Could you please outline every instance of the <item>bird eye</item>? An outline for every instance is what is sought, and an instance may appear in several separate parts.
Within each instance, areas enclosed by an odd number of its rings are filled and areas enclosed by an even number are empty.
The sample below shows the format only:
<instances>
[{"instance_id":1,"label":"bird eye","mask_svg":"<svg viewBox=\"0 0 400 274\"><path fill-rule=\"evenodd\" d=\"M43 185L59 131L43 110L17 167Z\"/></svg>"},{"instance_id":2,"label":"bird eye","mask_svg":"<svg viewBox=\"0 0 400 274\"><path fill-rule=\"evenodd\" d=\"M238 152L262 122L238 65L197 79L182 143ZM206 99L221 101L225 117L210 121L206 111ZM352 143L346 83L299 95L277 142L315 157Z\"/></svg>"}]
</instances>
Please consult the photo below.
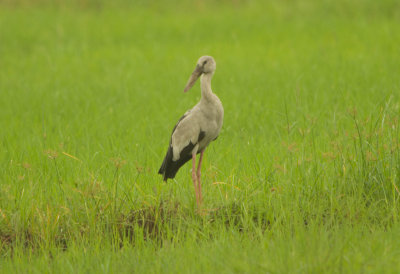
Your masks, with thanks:
<instances>
[{"instance_id":1,"label":"bird eye","mask_svg":"<svg viewBox=\"0 0 400 274\"><path fill-rule=\"evenodd\" d=\"M203 62L203 67L207 62L207 60Z\"/></svg>"}]
</instances>

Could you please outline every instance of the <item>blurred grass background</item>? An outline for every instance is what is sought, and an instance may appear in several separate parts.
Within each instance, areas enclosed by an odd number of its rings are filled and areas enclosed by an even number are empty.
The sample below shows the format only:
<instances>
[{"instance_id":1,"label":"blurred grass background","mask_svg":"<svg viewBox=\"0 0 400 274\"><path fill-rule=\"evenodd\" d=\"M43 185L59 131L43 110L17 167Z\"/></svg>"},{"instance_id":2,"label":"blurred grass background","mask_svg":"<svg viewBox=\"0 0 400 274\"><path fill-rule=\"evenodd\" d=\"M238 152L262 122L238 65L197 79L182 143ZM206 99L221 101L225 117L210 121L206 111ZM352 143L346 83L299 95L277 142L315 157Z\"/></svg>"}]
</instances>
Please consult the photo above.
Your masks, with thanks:
<instances>
[{"instance_id":1,"label":"blurred grass background","mask_svg":"<svg viewBox=\"0 0 400 274\"><path fill-rule=\"evenodd\" d=\"M399 199L400 156L399 151L399 78L400 6L398 1L44 1L0 1L0 165L0 228L2 271L33 272L114 272L222 272L394 272L398 269ZM212 89L220 97L225 109L225 122L220 137L207 150L202 173L206 215L197 216L189 166L183 167L173 182L163 183L157 172L167 147L171 131L178 118L200 98L198 83L187 95L182 90L199 56L206 54L213 55L218 63Z\"/></svg>"}]
</instances>

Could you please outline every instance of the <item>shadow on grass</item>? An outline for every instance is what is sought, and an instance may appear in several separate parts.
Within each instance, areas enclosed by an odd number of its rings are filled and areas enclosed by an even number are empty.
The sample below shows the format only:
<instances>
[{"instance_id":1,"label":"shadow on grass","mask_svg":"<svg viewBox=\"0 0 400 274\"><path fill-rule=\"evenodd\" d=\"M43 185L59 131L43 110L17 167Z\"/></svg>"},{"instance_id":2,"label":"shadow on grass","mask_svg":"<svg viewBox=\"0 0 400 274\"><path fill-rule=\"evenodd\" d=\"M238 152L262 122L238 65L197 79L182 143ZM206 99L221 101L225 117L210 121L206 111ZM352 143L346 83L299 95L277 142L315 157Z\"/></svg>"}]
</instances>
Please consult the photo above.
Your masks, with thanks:
<instances>
[{"instance_id":1,"label":"shadow on grass","mask_svg":"<svg viewBox=\"0 0 400 274\"><path fill-rule=\"evenodd\" d=\"M272 209L259 206L251 206L240 203L231 203L212 209L204 209L199 212L175 201L164 200L154 205L147 205L141 208L114 215L111 211L99 213L98 219L93 222L62 217L52 231L40 230L40 223L31 219L31 226L19 231L10 226L0 225L0 254L11 251L16 247L20 247L34 251L44 247L55 247L66 251L71 243L100 241L104 243L110 242L115 247L119 248L126 244L136 245L149 241L159 246L169 241L176 240L183 240L187 237L194 237L200 239L212 239L225 232L232 231L249 235L260 235L275 228L284 229L289 232L295 228L307 228L311 226L330 228L341 224L354 225L367 221L373 224L374 220L372 215L362 211L358 214L349 215L344 211L331 211L327 209L321 210L319 214L311 213L298 207L298 212L289 215L280 214ZM390 219L385 225L390 226ZM68 225L75 222L75 226ZM376 225L383 226L382 222Z\"/></svg>"},{"instance_id":2,"label":"shadow on grass","mask_svg":"<svg viewBox=\"0 0 400 274\"><path fill-rule=\"evenodd\" d=\"M112 218L109 212L102 213L95 228L79 220L82 227L82 231L76 231L76 227L69 227L67 223L79 221L65 218L60 218L56 228L50 233L31 226L22 231L18 231L9 226L0 226L0 253L12 249L17 245L27 249L34 250L44 246L52 246L64 250L68 249L68 245L76 240L93 237L99 237L103 240L108 239L121 247L126 241L134 245L139 241L152 241L158 244L171 240L179 233L184 238L187 233L193 234L197 232L205 237L213 238L214 234L222 229L235 230L239 232L250 231L256 227L262 230L267 230L272 221L267 218L267 212L261 212L255 208L247 209L235 203L230 204L209 210L205 209L199 212L174 201L162 201L158 204L145 206L141 208L118 214ZM32 220L33 225L39 223Z\"/></svg>"},{"instance_id":3,"label":"shadow on grass","mask_svg":"<svg viewBox=\"0 0 400 274\"><path fill-rule=\"evenodd\" d=\"M118 232L121 237L127 237L132 240L135 233L135 229L140 229L143 233L143 239L160 240L168 240L169 236L173 237L175 231L185 231L197 228L207 232L212 233L214 226L229 228L234 229L240 232L251 229L256 226L264 230L270 226L271 222L267 217L266 211L262 212L254 208L246 210L243 207L236 203L229 204L215 209L203 209L199 212L195 210L187 208L176 202L162 201L158 205L145 207L138 210L133 210L125 215L121 215L118 222Z\"/></svg>"}]
</instances>

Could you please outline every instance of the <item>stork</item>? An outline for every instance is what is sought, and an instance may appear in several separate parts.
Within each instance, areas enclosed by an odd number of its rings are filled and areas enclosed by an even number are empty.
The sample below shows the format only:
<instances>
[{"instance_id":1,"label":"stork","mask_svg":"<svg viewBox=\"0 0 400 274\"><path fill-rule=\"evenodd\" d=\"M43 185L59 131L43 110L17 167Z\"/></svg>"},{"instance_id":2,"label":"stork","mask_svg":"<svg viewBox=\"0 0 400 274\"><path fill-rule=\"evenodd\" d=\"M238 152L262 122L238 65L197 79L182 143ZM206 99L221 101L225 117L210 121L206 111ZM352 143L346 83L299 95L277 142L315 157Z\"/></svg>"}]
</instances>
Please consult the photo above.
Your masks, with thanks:
<instances>
[{"instance_id":1,"label":"stork","mask_svg":"<svg viewBox=\"0 0 400 274\"><path fill-rule=\"evenodd\" d=\"M158 173L162 175L164 181L174 178L179 168L192 158L192 178L196 196L196 201L199 209L202 202L201 185L201 166L205 149L210 143L218 137L223 123L224 110L220 99L212 92L211 85L211 80L216 68L216 63L212 56L201 56L184 89L186 93L192 87L200 76L201 92L201 100L191 109L186 112L179 120L173 129L167 152ZM196 154L200 154L198 165L196 170Z\"/></svg>"}]
</instances>

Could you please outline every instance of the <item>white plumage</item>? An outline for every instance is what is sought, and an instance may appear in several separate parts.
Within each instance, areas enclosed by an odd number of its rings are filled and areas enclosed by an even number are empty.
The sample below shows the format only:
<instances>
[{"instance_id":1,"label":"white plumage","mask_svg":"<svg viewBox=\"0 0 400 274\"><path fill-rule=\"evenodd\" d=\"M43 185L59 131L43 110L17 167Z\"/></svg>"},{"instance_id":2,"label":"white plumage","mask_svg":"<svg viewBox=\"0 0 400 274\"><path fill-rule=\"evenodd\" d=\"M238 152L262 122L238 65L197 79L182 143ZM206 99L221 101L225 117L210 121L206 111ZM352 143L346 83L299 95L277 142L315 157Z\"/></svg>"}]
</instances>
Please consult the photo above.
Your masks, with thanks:
<instances>
[{"instance_id":1,"label":"white plumage","mask_svg":"<svg viewBox=\"0 0 400 274\"><path fill-rule=\"evenodd\" d=\"M201 77L201 100L190 110L186 112L178 122L173 130L168 150L163 162L159 170L159 174L162 174L165 181L169 178L174 178L179 168L189 160L193 160L192 177L195 188L197 203L199 207L202 199L201 193L200 174L202 160L204 151L211 141L215 140L218 136L223 123L224 110L221 102L217 96L211 91L211 82L216 66L215 60L210 56L202 56L198 61L196 67L191 76L184 90L186 93L194 84L200 75ZM195 166L196 156L200 152L199 164L196 172Z\"/></svg>"}]
</instances>

